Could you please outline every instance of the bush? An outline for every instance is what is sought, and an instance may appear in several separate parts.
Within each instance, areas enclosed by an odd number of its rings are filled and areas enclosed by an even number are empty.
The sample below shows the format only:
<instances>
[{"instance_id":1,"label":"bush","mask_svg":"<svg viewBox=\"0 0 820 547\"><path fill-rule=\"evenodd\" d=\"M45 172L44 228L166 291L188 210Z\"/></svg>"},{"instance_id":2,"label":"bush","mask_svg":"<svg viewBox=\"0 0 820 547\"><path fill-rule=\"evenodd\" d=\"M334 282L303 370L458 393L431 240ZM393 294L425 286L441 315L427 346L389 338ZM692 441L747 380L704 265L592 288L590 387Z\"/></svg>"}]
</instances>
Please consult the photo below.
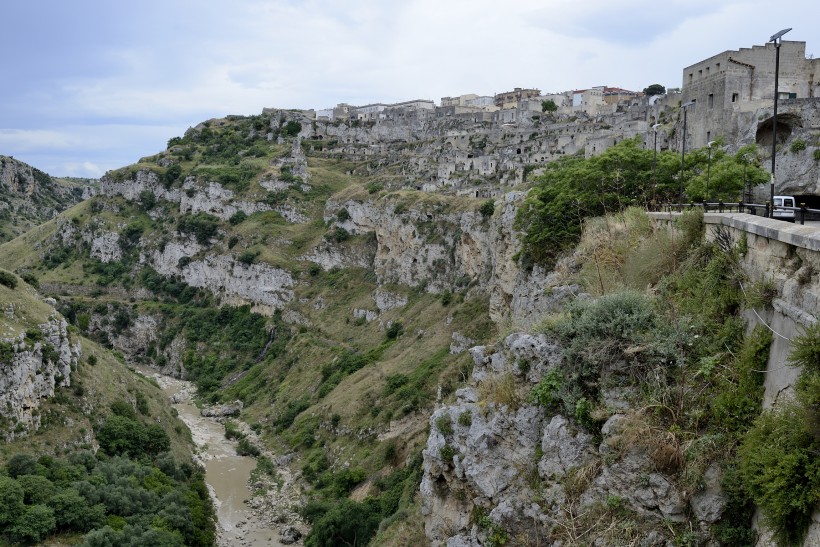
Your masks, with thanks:
<instances>
[{"instance_id":1,"label":"bush","mask_svg":"<svg viewBox=\"0 0 820 547\"><path fill-rule=\"evenodd\" d=\"M437 418L435 423L438 430L444 436L453 434L453 430L451 417L447 414L444 414Z\"/></svg>"},{"instance_id":2,"label":"bush","mask_svg":"<svg viewBox=\"0 0 820 547\"><path fill-rule=\"evenodd\" d=\"M403 334L404 330L402 323L395 321L393 321L386 330L385 333L388 340L394 340Z\"/></svg>"},{"instance_id":3,"label":"bush","mask_svg":"<svg viewBox=\"0 0 820 547\"><path fill-rule=\"evenodd\" d=\"M791 143L790 148L791 152L795 154L806 149L807 145L806 141L801 139L796 139Z\"/></svg>"},{"instance_id":4,"label":"bush","mask_svg":"<svg viewBox=\"0 0 820 547\"><path fill-rule=\"evenodd\" d=\"M495 204L493 200L487 200L480 206L479 211L481 215L485 218L491 217L494 213L495 209Z\"/></svg>"},{"instance_id":5,"label":"bush","mask_svg":"<svg viewBox=\"0 0 820 547\"><path fill-rule=\"evenodd\" d=\"M23 512L25 508L24 503L24 494L23 489L17 481L12 478L0 475L0 527L8 525L14 522Z\"/></svg>"},{"instance_id":6,"label":"bush","mask_svg":"<svg viewBox=\"0 0 820 547\"><path fill-rule=\"evenodd\" d=\"M17 279L15 275L9 272L4 270L0 270L0 285L3 285L11 289L15 289L17 285Z\"/></svg>"},{"instance_id":7,"label":"bush","mask_svg":"<svg viewBox=\"0 0 820 547\"><path fill-rule=\"evenodd\" d=\"M31 286L35 288L39 288L39 281L37 277L33 274L29 272L24 272L19 275L23 280Z\"/></svg>"},{"instance_id":8,"label":"bush","mask_svg":"<svg viewBox=\"0 0 820 547\"><path fill-rule=\"evenodd\" d=\"M198 243L206 246L217 233L219 228L220 222L218 218L206 213L199 212L194 215L184 215L180 217L177 224L177 228L179 232L194 235Z\"/></svg>"},{"instance_id":9,"label":"bush","mask_svg":"<svg viewBox=\"0 0 820 547\"><path fill-rule=\"evenodd\" d=\"M813 159L816 161L820 161L820 149L815 149L813 152Z\"/></svg>"},{"instance_id":10,"label":"bush","mask_svg":"<svg viewBox=\"0 0 820 547\"><path fill-rule=\"evenodd\" d=\"M743 346L726 374L722 375L717 385L718 391L712 401L712 413L717 424L729 431L743 431L750 427L761 410L764 390L763 383L765 376L760 371L766 369L772 337L770 331L759 325L745 338Z\"/></svg>"},{"instance_id":11,"label":"bush","mask_svg":"<svg viewBox=\"0 0 820 547\"><path fill-rule=\"evenodd\" d=\"M235 226L241 223L246 220L248 216L244 211L238 211L232 215L229 219L229 223L233 226Z\"/></svg>"},{"instance_id":12,"label":"bush","mask_svg":"<svg viewBox=\"0 0 820 547\"><path fill-rule=\"evenodd\" d=\"M53 510L49 507L44 505L33 505L26 508L25 512L16 520L11 530L12 536L20 541L33 543L42 541L56 526L56 522Z\"/></svg>"},{"instance_id":13,"label":"bush","mask_svg":"<svg viewBox=\"0 0 820 547\"><path fill-rule=\"evenodd\" d=\"M238 261L244 264L249 265L253 264L256 260L260 253L260 251L256 251L246 250L240 254L237 258Z\"/></svg>"},{"instance_id":14,"label":"bush","mask_svg":"<svg viewBox=\"0 0 820 547\"><path fill-rule=\"evenodd\" d=\"M752 498L759 507L783 544L792 544L800 541L811 522L811 516L820 499L820 460L816 456L820 445L808 428L805 407L795 403L784 403L776 409L762 413L746 435L738 451L740 474Z\"/></svg>"},{"instance_id":15,"label":"bush","mask_svg":"<svg viewBox=\"0 0 820 547\"><path fill-rule=\"evenodd\" d=\"M283 126L282 131L283 136L288 137L294 137L300 133L302 129L302 126L299 122L291 120L289 121Z\"/></svg>"},{"instance_id":16,"label":"bush","mask_svg":"<svg viewBox=\"0 0 820 547\"><path fill-rule=\"evenodd\" d=\"M370 499L364 502L358 502L344 499L339 502L322 508L321 516L314 515L313 526L305 541L305 547L335 547L340 545L361 546L366 546L378 529L378 525L382 518L381 509L377 500Z\"/></svg>"}]
</instances>

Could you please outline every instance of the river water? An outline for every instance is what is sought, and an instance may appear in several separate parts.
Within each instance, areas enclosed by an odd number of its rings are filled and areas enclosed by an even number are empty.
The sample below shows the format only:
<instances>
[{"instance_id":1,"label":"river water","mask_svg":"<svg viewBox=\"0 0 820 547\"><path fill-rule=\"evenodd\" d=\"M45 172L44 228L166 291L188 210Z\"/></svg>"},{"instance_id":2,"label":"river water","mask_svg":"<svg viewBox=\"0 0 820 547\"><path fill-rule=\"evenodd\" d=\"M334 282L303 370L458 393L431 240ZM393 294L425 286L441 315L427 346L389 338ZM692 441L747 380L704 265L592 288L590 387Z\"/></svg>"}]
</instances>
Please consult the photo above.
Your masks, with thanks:
<instances>
[{"instance_id":1,"label":"river water","mask_svg":"<svg viewBox=\"0 0 820 547\"><path fill-rule=\"evenodd\" d=\"M236 442L225 438L224 427L216 418L203 416L191 400L196 390L190 382L162 375L148 369L140 369L141 373L157 380L163 390L171 399L173 407L177 409L179 416L191 431L196 448L196 457L205 468L205 478L217 513L218 523L218 546L280 546L278 527L270 524L247 504L252 495L248 482L251 473L257 465L254 458L236 455Z\"/></svg>"}]
</instances>

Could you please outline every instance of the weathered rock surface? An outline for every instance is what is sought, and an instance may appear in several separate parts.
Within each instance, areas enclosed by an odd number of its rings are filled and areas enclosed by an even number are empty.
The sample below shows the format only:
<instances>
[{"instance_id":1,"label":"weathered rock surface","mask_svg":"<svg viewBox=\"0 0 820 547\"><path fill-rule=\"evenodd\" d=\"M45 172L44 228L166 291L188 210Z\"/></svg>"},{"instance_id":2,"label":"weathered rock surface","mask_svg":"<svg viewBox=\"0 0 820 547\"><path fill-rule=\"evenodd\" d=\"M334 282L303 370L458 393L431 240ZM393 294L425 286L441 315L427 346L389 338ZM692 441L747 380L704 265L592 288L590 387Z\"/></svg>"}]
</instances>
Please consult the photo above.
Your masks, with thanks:
<instances>
[{"instance_id":1,"label":"weathered rock surface","mask_svg":"<svg viewBox=\"0 0 820 547\"><path fill-rule=\"evenodd\" d=\"M470 349L474 362L472 385L456 391L456 403L437 409L430 418L430 433L425 451L421 486L422 512L427 536L433 545L485 545L493 531L501 530L510 538L535 544L550 544L569 530L577 531L579 514L604 513L607 505L616 502L633 511L647 531L640 542L646 545L664 544L670 539L663 535L663 522L685 522L689 502L697 520L707 526L720 518L725 502L719 490L719 476L714 470L707 474L707 487L688 501L669 478L657 470L642 445L623 446L620 437L629 421L624 414L615 414L602 426L600 442L571 418L560 414L549 415L542 406L526 402L532 386L561 361L561 349L545 335L514 333L495 348L481 346ZM514 380L517 402L512 404L493 403L493 389L510 379ZM607 545L607 530L606 525L583 540L585 544ZM584 482L574 478L574 492L567 491L566 480L571 475L584 477ZM476 513L486 516L476 520Z\"/></svg>"},{"instance_id":2,"label":"weathered rock surface","mask_svg":"<svg viewBox=\"0 0 820 547\"><path fill-rule=\"evenodd\" d=\"M4 360L0 373L0 416L22 427L13 427L9 434L10 438L38 428L40 424L40 416L38 411L43 400L53 396L57 387L70 386L72 369L76 368L80 353L79 341L72 343L68 335L66 321L55 314L48 322L38 325L37 330L42 333L42 340L32 342L24 333L13 339L0 339L0 342L10 343L13 350L8 361Z\"/></svg>"}]
</instances>

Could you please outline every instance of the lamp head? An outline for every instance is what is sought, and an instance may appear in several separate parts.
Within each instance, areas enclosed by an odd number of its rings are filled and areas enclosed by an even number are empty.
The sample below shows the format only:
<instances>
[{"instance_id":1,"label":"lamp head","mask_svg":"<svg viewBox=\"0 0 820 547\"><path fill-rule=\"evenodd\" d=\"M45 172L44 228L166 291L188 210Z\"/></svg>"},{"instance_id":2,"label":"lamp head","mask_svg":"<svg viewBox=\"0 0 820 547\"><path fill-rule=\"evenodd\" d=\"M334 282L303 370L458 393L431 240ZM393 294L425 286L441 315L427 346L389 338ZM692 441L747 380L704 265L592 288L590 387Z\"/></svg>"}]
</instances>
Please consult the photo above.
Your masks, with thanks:
<instances>
[{"instance_id":1,"label":"lamp head","mask_svg":"<svg viewBox=\"0 0 820 547\"><path fill-rule=\"evenodd\" d=\"M710 141L707 143L707 147L710 148L717 142L715 141Z\"/></svg>"},{"instance_id":2,"label":"lamp head","mask_svg":"<svg viewBox=\"0 0 820 547\"><path fill-rule=\"evenodd\" d=\"M695 104L696 101L695 100L691 100L681 105L681 108L684 109L691 106Z\"/></svg>"}]
</instances>

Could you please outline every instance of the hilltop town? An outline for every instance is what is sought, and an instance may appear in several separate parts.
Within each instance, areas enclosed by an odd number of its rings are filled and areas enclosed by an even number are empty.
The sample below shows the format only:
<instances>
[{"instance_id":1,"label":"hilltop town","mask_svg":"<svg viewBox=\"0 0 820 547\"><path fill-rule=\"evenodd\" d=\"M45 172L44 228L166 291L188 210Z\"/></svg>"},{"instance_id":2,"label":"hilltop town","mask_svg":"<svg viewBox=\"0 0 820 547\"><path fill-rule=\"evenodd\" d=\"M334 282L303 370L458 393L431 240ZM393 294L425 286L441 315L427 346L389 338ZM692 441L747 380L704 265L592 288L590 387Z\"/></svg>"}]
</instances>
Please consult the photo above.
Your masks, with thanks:
<instances>
[{"instance_id":1,"label":"hilltop town","mask_svg":"<svg viewBox=\"0 0 820 547\"><path fill-rule=\"evenodd\" d=\"M392 104L378 103L356 106L344 103L320 110L281 111L282 116L303 123L302 144L329 156L358 160L378 157L381 168L390 165L405 179L404 184L422 190L491 197L501 192L500 187L522 183L526 173L566 155L597 156L624 139L641 137L646 148L680 151L683 146L681 104L695 102L687 111L686 149L693 150L715 140L732 153L745 144L758 143L759 155L749 160L762 165L770 155L775 64L774 47L770 44L726 51L682 69L681 88L666 89L655 83L641 92L606 86L547 94L536 88L519 88L489 96L470 94L441 98L438 105L431 99L417 99ZM807 57L805 41L782 41L779 80L779 108L777 139L784 157L778 159L777 184L779 191L802 196L811 205L820 205L812 196L820 194L820 180L817 108L820 84L814 77L820 70L820 60ZM788 153L793 146L814 161ZM265 114L279 111L266 108Z\"/></svg>"}]
</instances>

